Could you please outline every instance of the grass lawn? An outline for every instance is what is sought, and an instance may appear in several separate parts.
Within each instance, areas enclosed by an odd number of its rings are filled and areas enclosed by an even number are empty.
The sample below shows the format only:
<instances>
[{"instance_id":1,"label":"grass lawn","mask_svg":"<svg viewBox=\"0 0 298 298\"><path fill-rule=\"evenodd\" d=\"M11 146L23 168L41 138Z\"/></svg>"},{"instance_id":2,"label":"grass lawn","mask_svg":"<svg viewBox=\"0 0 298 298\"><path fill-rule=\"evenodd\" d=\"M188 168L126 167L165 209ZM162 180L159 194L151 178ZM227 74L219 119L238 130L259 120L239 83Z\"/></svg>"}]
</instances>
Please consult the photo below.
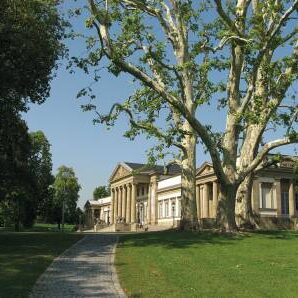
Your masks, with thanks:
<instances>
[{"instance_id":1,"label":"grass lawn","mask_svg":"<svg viewBox=\"0 0 298 298\"><path fill-rule=\"evenodd\" d=\"M172 231L129 235L122 236L117 249L116 266L121 285L130 297L298 297L298 233L287 231L250 233L232 237L208 233L184 233Z\"/></svg>"},{"instance_id":2,"label":"grass lawn","mask_svg":"<svg viewBox=\"0 0 298 298\"><path fill-rule=\"evenodd\" d=\"M29 292L37 279L45 270L53 260L57 256L82 237L82 235L74 233L32 232L21 232L17 233L4 231L0 233L0 297L28 297Z\"/></svg>"}]
</instances>

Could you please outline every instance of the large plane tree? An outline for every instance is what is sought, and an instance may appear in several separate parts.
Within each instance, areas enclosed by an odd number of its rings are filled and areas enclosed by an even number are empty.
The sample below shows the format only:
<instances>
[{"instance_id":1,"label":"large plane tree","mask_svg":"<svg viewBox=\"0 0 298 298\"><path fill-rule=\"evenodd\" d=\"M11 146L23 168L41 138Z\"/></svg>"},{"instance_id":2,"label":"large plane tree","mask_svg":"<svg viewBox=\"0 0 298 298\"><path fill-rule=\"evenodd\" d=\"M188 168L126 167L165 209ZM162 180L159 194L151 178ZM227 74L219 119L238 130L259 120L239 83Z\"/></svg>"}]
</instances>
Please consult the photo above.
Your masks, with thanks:
<instances>
[{"instance_id":1,"label":"large plane tree","mask_svg":"<svg viewBox=\"0 0 298 298\"><path fill-rule=\"evenodd\" d=\"M297 78L297 23L294 17L298 7L298 1L271 1L243 0L233 1L131 0L108 0L104 1L88 0L90 17L86 22L87 26L95 30L96 36L88 39L89 57L79 62L82 67L98 66L100 61L110 61L108 70L117 76L122 72L130 74L134 79L139 92L131 98L138 103L148 97L147 104L152 104L152 99L159 98L167 107L172 114L175 130L180 131L179 142L184 145L186 161L182 166L182 193L185 189L183 200L195 202L194 180L195 166L194 160L196 137L200 138L210 154L220 187L217 219L222 229L232 231L237 229L235 219L235 202L239 186L246 187L244 182L256 170L263 166L262 161L267 154L275 148L298 141L295 125L297 110L294 100L288 100L294 95L291 88ZM198 115L206 110L206 104L213 106L216 101L225 117L225 127L218 131ZM272 123L276 126L288 126L285 130L280 129L273 140L274 136L266 134L266 130ZM119 110L129 108L127 101L120 104Z\"/></svg>"}]
</instances>

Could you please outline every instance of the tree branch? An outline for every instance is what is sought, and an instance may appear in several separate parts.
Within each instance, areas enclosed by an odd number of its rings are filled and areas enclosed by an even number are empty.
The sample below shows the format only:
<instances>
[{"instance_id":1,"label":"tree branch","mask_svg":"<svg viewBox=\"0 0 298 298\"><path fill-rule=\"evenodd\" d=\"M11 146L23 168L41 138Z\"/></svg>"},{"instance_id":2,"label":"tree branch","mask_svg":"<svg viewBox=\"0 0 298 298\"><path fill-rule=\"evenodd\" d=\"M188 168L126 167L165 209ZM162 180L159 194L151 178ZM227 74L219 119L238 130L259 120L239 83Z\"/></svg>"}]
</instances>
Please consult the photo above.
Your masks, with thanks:
<instances>
[{"instance_id":1,"label":"tree branch","mask_svg":"<svg viewBox=\"0 0 298 298\"><path fill-rule=\"evenodd\" d=\"M269 152L275 148L290 144L297 143L298 143L298 134L296 133L295 135L290 137L286 137L282 139L278 139L267 143L257 155L255 158L247 168L240 173L239 173L237 181L240 183L241 182L242 182L247 175L254 171L266 156Z\"/></svg>"}]
</instances>

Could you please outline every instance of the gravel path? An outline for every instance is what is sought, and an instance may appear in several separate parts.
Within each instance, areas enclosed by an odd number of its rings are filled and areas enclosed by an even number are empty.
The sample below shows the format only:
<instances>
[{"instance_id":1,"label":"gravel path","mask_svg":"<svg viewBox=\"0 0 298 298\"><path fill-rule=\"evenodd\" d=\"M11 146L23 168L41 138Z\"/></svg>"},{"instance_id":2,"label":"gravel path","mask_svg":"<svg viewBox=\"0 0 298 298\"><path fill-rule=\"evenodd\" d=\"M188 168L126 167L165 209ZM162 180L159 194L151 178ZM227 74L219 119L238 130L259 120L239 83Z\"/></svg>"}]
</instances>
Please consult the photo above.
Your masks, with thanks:
<instances>
[{"instance_id":1,"label":"gravel path","mask_svg":"<svg viewBox=\"0 0 298 298\"><path fill-rule=\"evenodd\" d=\"M113 265L114 261L114 254L118 236L112 235L95 234L86 236L67 250L53 262L37 281L33 289L31 298L43 297L126 297L120 286L115 269Z\"/></svg>"}]
</instances>

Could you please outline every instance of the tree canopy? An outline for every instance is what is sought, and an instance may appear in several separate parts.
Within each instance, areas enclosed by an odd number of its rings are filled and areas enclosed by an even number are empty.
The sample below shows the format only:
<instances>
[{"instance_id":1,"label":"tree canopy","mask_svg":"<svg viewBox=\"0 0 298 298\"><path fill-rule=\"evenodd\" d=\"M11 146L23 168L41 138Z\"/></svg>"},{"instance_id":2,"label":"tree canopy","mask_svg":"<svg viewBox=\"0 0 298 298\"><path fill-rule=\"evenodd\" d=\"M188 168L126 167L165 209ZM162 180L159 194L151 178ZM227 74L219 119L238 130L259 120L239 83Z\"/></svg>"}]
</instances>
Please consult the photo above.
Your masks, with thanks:
<instances>
[{"instance_id":1,"label":"tree canopy","mask_svg":"<svg viewBox=\"0 0 298 298\"><path fill-rule=\"evenodd\" d=\"M110 189L106 186L99 186L95 188L93 192L93 197L95 200L99 200L98 199L106 197L110 195Z\"/></svg>"},{"instance_id":2,"label":"tree canopy","mask_svg":"<svg viewBox=\"0 0 298 298\"><path fill-rule=\"evenodd\" d=\"M54 74L53 70L57 67L57 61L64 51L64 47L61 41L63 37L65 24L60 17L57 9L58 1L52 0L28 0L24 1L20 0L1 0L0 21L0 76L1 80L0 91L0 102L7 101L18 110L25 110L27 102L42 103L49 96L50 82Z\"/></svg>"}]
</instances>

